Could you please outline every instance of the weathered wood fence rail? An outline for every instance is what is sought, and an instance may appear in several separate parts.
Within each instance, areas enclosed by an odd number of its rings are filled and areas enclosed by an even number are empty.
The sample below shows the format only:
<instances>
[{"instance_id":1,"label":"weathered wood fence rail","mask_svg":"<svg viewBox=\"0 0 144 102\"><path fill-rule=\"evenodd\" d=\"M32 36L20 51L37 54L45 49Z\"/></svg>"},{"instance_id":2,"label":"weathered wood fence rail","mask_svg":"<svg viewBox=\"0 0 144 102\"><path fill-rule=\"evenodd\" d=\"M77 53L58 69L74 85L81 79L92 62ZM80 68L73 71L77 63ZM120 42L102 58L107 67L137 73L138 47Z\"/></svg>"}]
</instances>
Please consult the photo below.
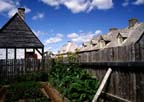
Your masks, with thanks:
<instances>
[{"instance_id":1,"label":"weathered wood fence rail","mask_svg":"<svg viewBox=\"0 0 144 102\"><path fill-rule=\"evenodd\" d=\"M43 63L43 61L39 59L40 60L28 59L11 59L7 60L0 60L0 80L6 79L10 79L15 77L19 75L19 76L22 75L26 74L27 73L35 72L44 70Z\"/></svg>"}]
</instances>

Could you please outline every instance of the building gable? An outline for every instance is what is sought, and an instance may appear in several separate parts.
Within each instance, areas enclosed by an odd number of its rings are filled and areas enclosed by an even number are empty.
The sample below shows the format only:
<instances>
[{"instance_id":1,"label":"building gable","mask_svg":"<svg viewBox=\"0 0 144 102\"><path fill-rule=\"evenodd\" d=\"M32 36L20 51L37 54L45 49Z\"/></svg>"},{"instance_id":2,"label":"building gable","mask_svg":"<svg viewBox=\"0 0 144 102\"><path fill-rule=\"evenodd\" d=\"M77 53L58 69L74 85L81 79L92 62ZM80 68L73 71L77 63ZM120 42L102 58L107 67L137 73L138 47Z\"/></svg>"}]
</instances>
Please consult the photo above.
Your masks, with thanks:
<instances>
[{"instance_id":1,"label":"building gable","mask_svg":"<svg viewBox=\"0 0 144 102\"><path fill-rule=\"evenodd\" d=\"M41 42L32 31L22 18L17 12L4 26L0 29L0 47L3 48L7 48L5 47L9 48L13 47L22 48L26 47L28 48L30 47L35 48L39 48L37 47L41 48L45 46L41 43Z\"/></svg>"}]
</instances>

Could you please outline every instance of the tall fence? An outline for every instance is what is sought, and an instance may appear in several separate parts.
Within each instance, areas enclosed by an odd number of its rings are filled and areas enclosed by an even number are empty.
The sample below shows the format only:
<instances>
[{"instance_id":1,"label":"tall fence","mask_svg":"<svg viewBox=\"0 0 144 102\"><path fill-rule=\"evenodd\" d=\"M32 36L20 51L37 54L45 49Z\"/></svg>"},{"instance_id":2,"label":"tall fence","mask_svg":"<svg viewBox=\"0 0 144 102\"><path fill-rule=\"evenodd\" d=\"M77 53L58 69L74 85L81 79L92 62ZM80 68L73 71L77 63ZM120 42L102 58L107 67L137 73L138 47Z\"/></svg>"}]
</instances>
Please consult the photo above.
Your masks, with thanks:
<instances>
[{"instance_id":1,"label":"tall fence","mask_svg":"<svg viewBox=\"0 0 144 102\"><path fill-rule=\"evenodd\" d=\"M13 59L9 59L7 60L0 60L0 80L7 79L11 79L17 77L15 76L19 76L29 73L36 72L46 70L44 66L44 61L41 59L37 60L33 59L15 59L17 60Z\"/></svg>"},{"instance_id":2,"label":"tall fence","mask_svg":"<svg viewBox=\"0 0 144 102\"><path fill-rule=\"evenodd\" d=\"M144 102L144 68L144 50L141 46L130 44L132 45L119 47L114 48L110 48L92 51L88 51L82 52L77 53L77 59L72 63L77 63L79 64L81 68L87 69L91 74L92 75L96 76L97 79L101 81L105 75L106 72L109 67L113 68L112 69L112 73L105 87L104 92L110 94L109 96L105 95L103 96L105 100L103 101L106 102ZM65 61L69 58L64 57L66 58L63 58L63 62L67 62ZM125 101L120 100L116 99L117 97L121 99L125 99Z\"/></svg>"}]
</instances>

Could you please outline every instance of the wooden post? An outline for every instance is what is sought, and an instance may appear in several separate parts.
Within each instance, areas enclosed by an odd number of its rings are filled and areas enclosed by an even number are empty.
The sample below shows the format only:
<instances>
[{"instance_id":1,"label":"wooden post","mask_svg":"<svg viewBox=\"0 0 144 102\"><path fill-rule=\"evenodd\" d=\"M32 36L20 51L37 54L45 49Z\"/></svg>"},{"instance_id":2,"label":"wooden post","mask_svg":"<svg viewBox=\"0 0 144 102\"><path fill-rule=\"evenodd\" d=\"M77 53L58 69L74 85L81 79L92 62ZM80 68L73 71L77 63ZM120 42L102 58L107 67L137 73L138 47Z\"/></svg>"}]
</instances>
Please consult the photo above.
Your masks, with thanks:
<instances>
[{"instance_id":1,"label":"wooden post","mask_svg":"<svg viewBox=\"0 0 144 102\"><path fill-rule=\"evenodd\" d=\"M25 58L26 60L26 48L24 48Z\"/></svg>"},{"instance_id":2,"label":"wooden post","mask_svg":"<svg viewBox=\"0 0 144 102\"><path fill-rule=\"evenodd\" d=\"M17 52L16 54L16 48L14 48L14 58L16 61L16 56Z\"/></svg>"},{"instance_id":3,"label":"wooden post","mask_svg":"<svg viewBox=\"0 0 144 102\"><path fill-rule=\"evenodd\" d=\"M110 69L109 67L108 69L99 87L92 101L93 102L97 102L98 99L107 81L112 71L111 67Z\"/></svg>"},{"instance_id":4,"label":"wooden post","mask_svg":"<svg viewBox=\"0 0 144 102\"><path fill-rule=\"evenodd\" d=\"M5 72L6 75L7 80L9 76L8 73L8 49L6 47L6 74Z\"/></svg>"},{"instance_id":5,"label":"wooden post","mask_svg":"<svg viewBox=\"0 0 144 102\"><path fill-rule=\"evenodd\" d=\"M18 49L14 48L14 75L13 76L14 78L16 73L17 75L16 70L16 61L17 57L16 59L17 51L16 50Z\"/></svg>"},{"instance_id":6,"label":"wooden post","mask_svg":"<svg viewBox=\"0 0 144 102\"><path fill-rule=\"evenodd\" d=\"M6 48L6 62L8 58L8 48Z\"/></svg>"},{"instance_id":7,"label":"wooden post","mask_svg":"<svg viewBox=\"0 0 144 102\"><path fill-rule=\"evenodd\" d=\"M43 71L45 71L44 64L44 48L42 48L42 65Z\"/></svg>"}]
</instances>

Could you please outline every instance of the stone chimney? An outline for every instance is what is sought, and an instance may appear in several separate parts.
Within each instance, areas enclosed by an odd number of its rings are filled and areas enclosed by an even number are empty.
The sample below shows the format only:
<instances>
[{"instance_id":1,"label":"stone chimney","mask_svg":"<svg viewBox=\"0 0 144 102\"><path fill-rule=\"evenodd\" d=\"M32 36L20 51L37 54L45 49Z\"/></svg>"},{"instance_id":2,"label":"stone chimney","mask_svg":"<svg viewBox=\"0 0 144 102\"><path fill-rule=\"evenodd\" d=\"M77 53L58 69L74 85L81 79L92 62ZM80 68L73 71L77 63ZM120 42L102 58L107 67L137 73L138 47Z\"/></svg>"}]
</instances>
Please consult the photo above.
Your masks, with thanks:
<instances>
[{"instance_id":1,"label":"stone chimney","mask_svg":"<svg viewBox=\"0 0 144 102\"><path fill-rule=\"evenodd\" d=\"M24 21L25 15L25 8L18 8L18 13L20 17L21 15L21 17Z\"/></svg>"},{"instance_id":2,"label":"stone chimney","mask_svg":"<svg viewBox=\"0 0 144 102\"><path fill-rule=\"evenodd\" d=\"M109 32L118 30L119 29L112 27L114 28L110 28L109 31Z\"/></svg>"},{"instance_id":3,"label":"stone chimney","mask_svg":"<svg viewBox=\"0 0 144 102\"><path fill-rule=\"evenodd\" d=\"M129 28L133 27L138 21L136 18L132 18L128 20L129 22Z\"/></svg>"}]
</instances>

